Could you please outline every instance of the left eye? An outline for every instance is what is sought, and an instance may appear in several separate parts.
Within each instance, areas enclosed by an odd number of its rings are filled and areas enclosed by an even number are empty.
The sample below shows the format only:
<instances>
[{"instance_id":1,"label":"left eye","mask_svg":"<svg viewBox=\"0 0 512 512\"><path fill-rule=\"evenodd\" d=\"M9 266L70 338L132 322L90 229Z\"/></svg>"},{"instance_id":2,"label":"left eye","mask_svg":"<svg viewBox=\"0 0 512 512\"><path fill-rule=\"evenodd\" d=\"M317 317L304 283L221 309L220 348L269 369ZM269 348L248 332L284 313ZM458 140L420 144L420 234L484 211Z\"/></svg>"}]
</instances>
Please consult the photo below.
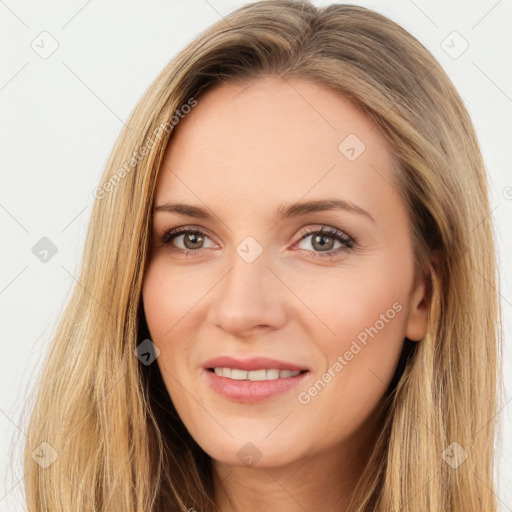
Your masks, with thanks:
<instances>
[{"instance_id":1,"label":"left eye","mask_svg":"<svg viewBox=\"0 0 512 512\"><path fill-rule=\"evenodd\" d=\"M299 248L305 250L309 251L311 247L313 248L314 256L325 256L320 253L327 253L326 256L338 253L338 249L344 250L353 248L354 242L352 238L346 234L334 228L321 228L323 229L310 231L302 236L298 244ZM308 239L311 239L307 242L304 242ZM299 247L302 243L303 247Z\"/></svg>"}]
</instances>

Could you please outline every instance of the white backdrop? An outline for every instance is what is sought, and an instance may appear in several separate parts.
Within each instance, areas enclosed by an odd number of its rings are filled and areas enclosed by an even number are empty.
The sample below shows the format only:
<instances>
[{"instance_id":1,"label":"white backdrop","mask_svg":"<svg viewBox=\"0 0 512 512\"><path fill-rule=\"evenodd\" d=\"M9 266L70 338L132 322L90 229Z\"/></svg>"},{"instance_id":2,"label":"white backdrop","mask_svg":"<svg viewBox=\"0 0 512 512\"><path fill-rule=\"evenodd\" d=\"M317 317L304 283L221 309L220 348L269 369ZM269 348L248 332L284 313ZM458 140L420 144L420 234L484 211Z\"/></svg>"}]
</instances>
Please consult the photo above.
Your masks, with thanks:
<instances>
[{"instance_id":1,"label":"white backdrop","mask_svg":"<svg viewBox=\"0 0 512 512\"><path fill-rule=\"evenodd\" d=\"M129 1L56 0L51 2L0 0L2 66L0 72L1 133L2 145L1 160L0 219L2 246L0 273L1 342L0 375L0 511L23 511L23 471L17 455L25 436L20 418L24 401L42 361L55 325L74 284L93 200L92 195L114 141L137 100L167 62L200 32L247 0ZM475 2L436 0L353 0L355 4L370 7L393 19L417 37L438 59L459 90L474 120L490 176L493 217L497 227L501 267L505 347L504 354L505 391L502 406L496 420L502 431L497 468L498 493L504 511L512 511L512 401L512 365L510 353L512 306L512 293L507 276L511 276L512 240L506 233L512 219L512 76L512 2L508 0L482 0ZM32 249L44 236L51 240L45 262ZM315 1L316 6L332 3Z\"/></svg>"}]
</instances>

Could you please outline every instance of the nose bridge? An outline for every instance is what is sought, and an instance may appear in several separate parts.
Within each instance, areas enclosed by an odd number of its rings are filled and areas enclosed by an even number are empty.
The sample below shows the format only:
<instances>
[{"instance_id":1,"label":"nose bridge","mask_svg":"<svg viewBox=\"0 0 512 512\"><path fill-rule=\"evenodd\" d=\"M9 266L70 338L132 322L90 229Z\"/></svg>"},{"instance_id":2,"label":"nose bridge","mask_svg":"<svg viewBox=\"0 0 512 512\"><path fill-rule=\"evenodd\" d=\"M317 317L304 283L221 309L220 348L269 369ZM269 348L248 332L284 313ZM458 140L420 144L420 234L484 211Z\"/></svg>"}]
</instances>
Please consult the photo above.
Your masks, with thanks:
<instances>
[{"instance_id":1,"label":"nose bridge","mask_svg":"<svg viewBox=\"0 0 512 512\"><path fill-rule=\"evenodd\" d=\"M254 249L250 240L246 243L242 242L237 248L231 260L231 268L218 287L216 296L210 309L210 320L218 326L234 335L240 335L256 326L266 326L278 328L285 322L285 308L281 301L280 282L267 267L269 263L267 252L263 251L254 258L254 252L248 257Z\"/></svg>"}]
</instances>

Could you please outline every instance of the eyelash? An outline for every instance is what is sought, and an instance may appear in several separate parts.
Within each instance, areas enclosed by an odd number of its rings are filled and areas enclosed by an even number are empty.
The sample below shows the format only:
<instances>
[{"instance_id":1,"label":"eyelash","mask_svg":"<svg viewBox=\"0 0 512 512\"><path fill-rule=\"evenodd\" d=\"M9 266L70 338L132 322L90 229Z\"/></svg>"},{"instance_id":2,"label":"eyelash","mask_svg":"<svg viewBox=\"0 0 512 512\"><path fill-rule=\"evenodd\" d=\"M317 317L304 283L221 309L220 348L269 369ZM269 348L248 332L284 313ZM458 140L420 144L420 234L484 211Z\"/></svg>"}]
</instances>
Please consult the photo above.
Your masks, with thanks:
<instances>
[{"instance_id":1,"label":"eyelash","mask_svg":"<svg viewBox=\"0 0 512 512\"><path fill-rule=\"evenodd\" d=\"M304 249L299 249L311 253L311 257L316 258L332 258L338 255L342 252L348 252L352 250L357 243L355 238L335 228L323 226L321 229L313 228L308 228L305 232L294 245L296 245L306 238L312 235L326 235L333 238L336 241L338 241L344 246L334 251L312 251ZM173 252L182 253L185 257L189 257L193 254L200 254L206 248L201 248L194 250L174 247L171 243L177 237L184 234L190 234L199 235L203 237L210 238L205 232L197 228L184 227L166 230L160 239L161 243L169 248Z\"/></svg>"}]
</instances>

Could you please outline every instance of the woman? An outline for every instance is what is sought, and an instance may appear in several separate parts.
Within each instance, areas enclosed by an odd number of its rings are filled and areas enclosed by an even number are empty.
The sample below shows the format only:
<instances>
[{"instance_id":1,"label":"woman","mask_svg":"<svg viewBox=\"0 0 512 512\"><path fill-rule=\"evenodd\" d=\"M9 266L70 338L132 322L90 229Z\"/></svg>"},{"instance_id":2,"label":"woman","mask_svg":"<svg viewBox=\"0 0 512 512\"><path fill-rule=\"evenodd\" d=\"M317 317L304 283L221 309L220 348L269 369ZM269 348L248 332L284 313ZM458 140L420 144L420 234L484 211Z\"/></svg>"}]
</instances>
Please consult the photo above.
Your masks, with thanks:
<instances>
[{"instance_id":1,"label":"woman","mask_svg":"<svg viewBox=\"0 0 512 512\"><path fill-rule=\"evenodd\" d=\"M55 337L39 388L25 455L28 510L218 510L441 511L496 510L492 473L499 342L499 308L495 288L495 258L484 165L470 118L454 86L430 53L410 34L385 17L362 7L339 5L317 8L306 2L272 0L243 6L204 32L171 61L141 99L116 144L98 189L79 281Z\"/></svg>"}]
</instances>

